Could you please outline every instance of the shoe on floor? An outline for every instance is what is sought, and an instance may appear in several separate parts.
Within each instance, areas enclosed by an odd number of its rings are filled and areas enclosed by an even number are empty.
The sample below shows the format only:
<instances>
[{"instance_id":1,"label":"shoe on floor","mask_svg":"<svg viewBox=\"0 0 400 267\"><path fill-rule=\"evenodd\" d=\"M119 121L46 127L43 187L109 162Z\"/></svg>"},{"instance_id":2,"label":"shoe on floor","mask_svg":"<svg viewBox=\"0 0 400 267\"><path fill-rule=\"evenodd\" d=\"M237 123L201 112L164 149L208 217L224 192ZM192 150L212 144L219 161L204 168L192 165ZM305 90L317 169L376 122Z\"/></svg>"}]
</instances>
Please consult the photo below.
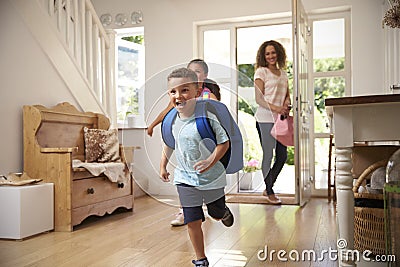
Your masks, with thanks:
<instances>
[{"instance_id":1,"label":"shoe on floor","mask_svg":"<svg viewBox=\"0 0 400 267\"><path fill-rule=\"evenodd\" d=\"M195 267L207 267L209 266L209 262L208 262L207 258L203 258L205 259L196 260L192 260L192 264L193 263Z\"/></svg>"},{"instance_id":2,"label":"shoe on floor","mask_svg":"<svg viewBox=\"0 0 400 267\"><path fill-rule=\"evenodd\" d=\"M225 213L222 219L221 220L224 225L228 227L231 227L233 225L234 221L234 217L230 210L227 206L225 206L226 210L225 209Z\"/></svg>"},{"instance_id":3,"label":"shoe on floor","mask_svg":"<svg viewBox=\"0 0 400 267\"><path fill-rule=\"evenodd\" d=\"M269 203L277 205L282 203L282 202L279 198L274 195L267 195L266 198Z\"/></svg>"},{"instance_id":4,"label":"shoe on floor","mask_svg":"<svg viewBox=\"0 0 400 267\"><path fill-rule=\"evenodd\" d=\"M173 226L183 226L185 224L184 221L184 215L182 209L176 216L176 218L169 223Z\"/></svg>"},{"instance_id":5,"label":"shoe on floor","mask_svg":"<svg viewBox=\"0 0 400 267\"><path fill-rule=\"evenodd\" d=\"M267 202L269 202L271 204L281 204L282 202L275 194L271 195L267 195L267 193L265 189L262 194L264 196L266 196Z\"/></svg>"}]
</instances>

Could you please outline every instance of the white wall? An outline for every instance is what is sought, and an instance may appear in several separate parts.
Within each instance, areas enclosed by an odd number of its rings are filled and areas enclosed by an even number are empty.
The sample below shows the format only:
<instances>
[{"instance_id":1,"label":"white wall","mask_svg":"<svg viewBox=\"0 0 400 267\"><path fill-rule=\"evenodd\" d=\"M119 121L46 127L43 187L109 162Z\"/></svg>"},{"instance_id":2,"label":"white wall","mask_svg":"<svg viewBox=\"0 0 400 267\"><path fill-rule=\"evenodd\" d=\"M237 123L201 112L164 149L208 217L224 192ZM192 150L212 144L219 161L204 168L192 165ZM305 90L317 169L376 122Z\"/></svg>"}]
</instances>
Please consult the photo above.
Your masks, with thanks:
<instances>
[{"instance_id":1,"label":"white wall","mask_svg":"<svg viewBox=\"0 0 400 267\"><path fill-rule=\"evenodd\" d=\"M384 82L383 80L384 76L384 42L382 24L382 17L381 13L383 0L353 0L352 15L351 14L352 26L352 36L351 40L352 44L352 57L353 95L367 95L386 92L385 88L383 88Z\"/></svg>"},{"instance_id":2,"label":"white wall","mask_svg":"<svg viewBox=\"0 0 400 267\"><path fill-rule=\"evenodd\" d=\"M0 174L7 174L10 172L21 172L23 169L23 144L22 111L23 105L28 105L39 104L47 106L53 106L60 102L68 101L76 106L75 101L52 65L36 42L9 0L2 0L0 3L0 32L2 37L0 44L0 117L1 132L0 145L1 150L0 159Z\"/></svg>"},{"instance_id":3,"label":"white wall","mask_svg":"<svg viewBox=\"0 0 400 267\"><path fill-rule=\"evenodd\" d=\"M249 0L245 1L215 0L190 1L184 0L166 0L162 1L152 0L92 0L98 14L109 13L114 16L118 13L129 13L139 10L143 12L143 21L140 25L145 27L146 69L146 110L150 115L149 122L164 107L166 102L158 103L155 111L151 109L154 103L165 91L165 78L167 73L164 68L170 68L178 64L184 64L193 58L193 24L200 21L228 19L232 18L286 12L291 11L291 0L278 1L268 0ZM352 67L353 79L352 83L353 95L374 94L384 92L382 88L383 80L383 39L381 27L381 14L382 0L338 0L334 1L322 0L303 0L306 11L343 7L351 8L352 38ZM143 147L135 156L136 166L140 166L136 173L138 177L148 177L150 183L157 183L153 186L149 185L151 193L162 193L167 186L158 181L158 166L161 150L161 140L158 126L155 130L155 136L149 138L142 130L124 131L124 142Z\"/></svg>"}]
</instances>

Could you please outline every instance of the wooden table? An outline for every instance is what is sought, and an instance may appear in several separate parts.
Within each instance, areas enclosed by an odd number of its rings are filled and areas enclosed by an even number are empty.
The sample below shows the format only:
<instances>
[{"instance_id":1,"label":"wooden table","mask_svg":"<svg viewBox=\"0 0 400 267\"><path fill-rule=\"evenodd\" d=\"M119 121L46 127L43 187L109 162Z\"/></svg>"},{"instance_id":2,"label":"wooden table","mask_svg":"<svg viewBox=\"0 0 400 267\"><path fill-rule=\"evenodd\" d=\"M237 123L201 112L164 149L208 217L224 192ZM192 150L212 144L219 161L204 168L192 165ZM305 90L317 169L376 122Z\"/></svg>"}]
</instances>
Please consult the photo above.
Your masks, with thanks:
<instances>
[{"instance_id":1,"label":"wooden table","mask_svg":"<svg viewBox=\"0 0 400 267\"><path fill-rule=\"evenodd\" d=\"M353 166L352 156L354 149L358 144L369 145L377 145L383 142L400 140L400 94L394 94L390 95L375 95L326 99L325 103L328 113L332 119L335 138L336 160L337 212L338 241L341 238L347 242L347 246L339 251L339 255L347 252L354 249L354 196L352 191L353 181ZM340 259L340 266L355 266L357 262L350 260Z\"/></svg>"}]
</instances>

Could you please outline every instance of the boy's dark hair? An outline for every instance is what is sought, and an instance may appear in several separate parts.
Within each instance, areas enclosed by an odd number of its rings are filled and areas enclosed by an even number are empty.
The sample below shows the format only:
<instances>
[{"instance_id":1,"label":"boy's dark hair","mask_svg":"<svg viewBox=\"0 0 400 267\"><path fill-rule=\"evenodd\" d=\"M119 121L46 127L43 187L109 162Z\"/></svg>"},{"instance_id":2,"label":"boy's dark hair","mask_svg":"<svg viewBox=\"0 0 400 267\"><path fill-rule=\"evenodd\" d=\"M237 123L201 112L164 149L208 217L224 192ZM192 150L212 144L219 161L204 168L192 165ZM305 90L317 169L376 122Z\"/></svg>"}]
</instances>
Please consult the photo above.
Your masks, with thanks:
<instances>
[{"instance_id":1,"label":"boy's dark hair","mask_svg":"<svg viewBox=\"0 0 400 267\"><path fill-rule=\"evenodd\" d=\"M204 71L204 73L208 74L209 70L208 66L204 60L202 59L196 58L198 59L194 59L189 62L187 66L188 67L193 63L201 65Z\"/></svg>"},{"instance_id":2,"label":"boy's dark hair","mask_svg":"<svg viewBox=\"0 0 400 267\"><path fill-rule=\"evenodd\" d=\"M218 85L215 81L207 78L208 79L205 79L203 83L204 87L208 88L216 97L218 101L219 100L220 102L221 98L220 87Z\"/></svg>"},{"instance_id":3,"label":"boy's dark hair","mask_svg":"<svg viewBox=\"0 0 400 267\"><path fill-rule=\"evenodd\" d=\"M168 81L172 78L188 78L192 81L197 85L198 83L198 78L195 72L187 68L179 68L174 70L168 75L167 79Z\"/></svg>"}]
</instances>

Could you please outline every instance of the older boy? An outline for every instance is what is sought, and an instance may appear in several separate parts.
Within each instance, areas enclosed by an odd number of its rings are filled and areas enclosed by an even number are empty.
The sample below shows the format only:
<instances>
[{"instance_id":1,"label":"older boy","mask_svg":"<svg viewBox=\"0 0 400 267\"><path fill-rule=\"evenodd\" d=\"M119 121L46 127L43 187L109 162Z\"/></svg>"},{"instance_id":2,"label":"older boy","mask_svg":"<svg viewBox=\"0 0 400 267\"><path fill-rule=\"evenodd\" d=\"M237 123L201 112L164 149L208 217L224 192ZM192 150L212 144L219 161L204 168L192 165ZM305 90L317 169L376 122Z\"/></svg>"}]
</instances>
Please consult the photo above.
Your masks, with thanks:
<instances>
[{"instance_id":1,"label":"older boy","mask_svg":"<svg viewBox=\"0 0 400 267\"><path fill-rule=\"evenodd\" d=\"M202 207L203 202L207 205L207 209L210 216L218 220L221 220L224 225L230 227L233 223L233 216L225 203L224 187L226 186L226 174L225 169L220 160L229 147L229 138L217 119L210 113L209 120L212 128L216 136L217 144L213 152L209 152L202 142L202 139L197 130L194 113L196 105L196 98L199 94L196 73L186 68L181 68L173 71L168 77L168 88L170 100L178 114L172 126L172 130L175 140L175 148L176 152L177 166L174 171L174 183L177 187L178 192L184 215L185 223L188 227L189 236L196 255L197 259L192 261L196 267L205 266L209 266L204 247L204 238L201 226L205 219ZM173 150L164 144L160 167L160 176L163 181L169 182L169 174L166 168Z\"/></svg>"}]
</instances>

